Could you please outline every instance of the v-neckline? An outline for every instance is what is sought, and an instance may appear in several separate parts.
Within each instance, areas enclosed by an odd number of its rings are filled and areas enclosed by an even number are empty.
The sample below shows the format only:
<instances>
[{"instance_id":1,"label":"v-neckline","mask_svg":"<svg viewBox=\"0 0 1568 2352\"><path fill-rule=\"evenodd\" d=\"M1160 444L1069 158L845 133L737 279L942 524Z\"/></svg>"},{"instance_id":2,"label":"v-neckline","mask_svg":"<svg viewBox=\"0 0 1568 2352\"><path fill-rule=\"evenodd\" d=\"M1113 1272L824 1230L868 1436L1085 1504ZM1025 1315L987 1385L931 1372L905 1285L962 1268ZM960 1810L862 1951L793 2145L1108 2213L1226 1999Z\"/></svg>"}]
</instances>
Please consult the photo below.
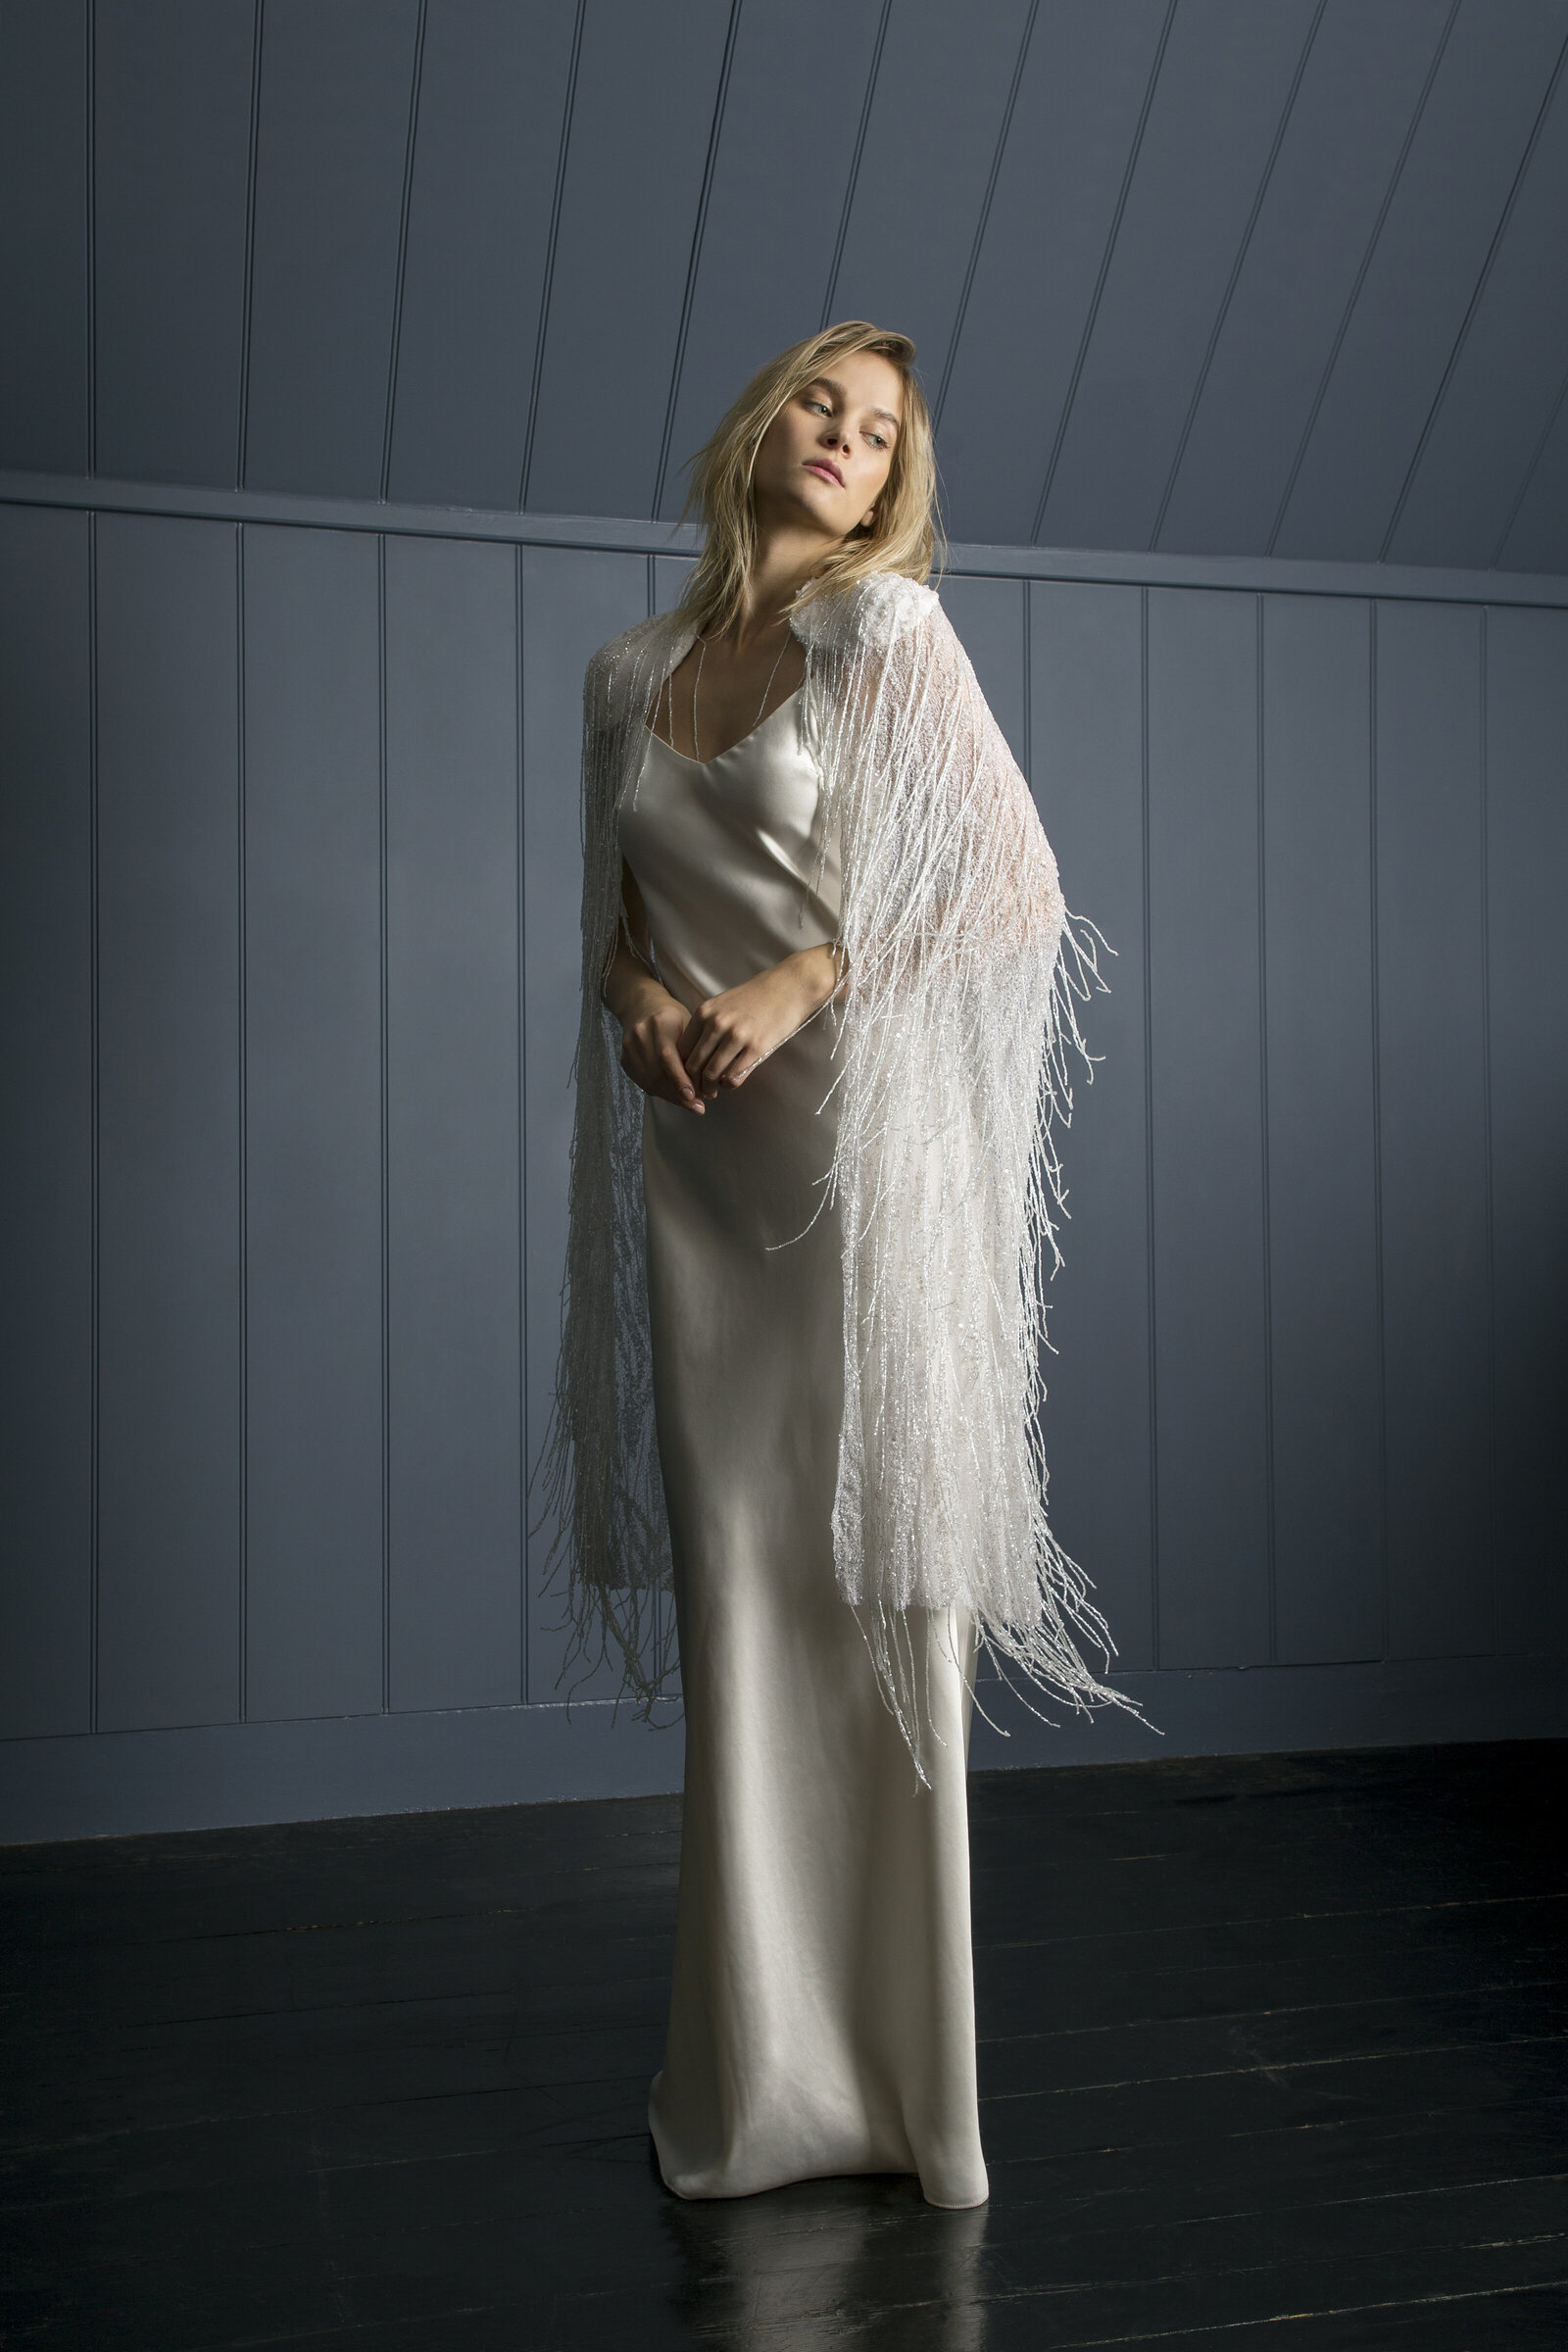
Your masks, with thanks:
<instances>
[{"instance_id":1,"label":"v-neckline","mask_svg":"<svg viewBox=\"0 0 1568 2352\"><path fill-rule=\"evenodd\" d=\"M723 752L706 760L697 760L680 752L644 721L644 732L681 763L695 768L706 769L730 757L752 740L799 696L806 682L804 677L796 687L743 736Z\"/></svg>"}]
</instances>

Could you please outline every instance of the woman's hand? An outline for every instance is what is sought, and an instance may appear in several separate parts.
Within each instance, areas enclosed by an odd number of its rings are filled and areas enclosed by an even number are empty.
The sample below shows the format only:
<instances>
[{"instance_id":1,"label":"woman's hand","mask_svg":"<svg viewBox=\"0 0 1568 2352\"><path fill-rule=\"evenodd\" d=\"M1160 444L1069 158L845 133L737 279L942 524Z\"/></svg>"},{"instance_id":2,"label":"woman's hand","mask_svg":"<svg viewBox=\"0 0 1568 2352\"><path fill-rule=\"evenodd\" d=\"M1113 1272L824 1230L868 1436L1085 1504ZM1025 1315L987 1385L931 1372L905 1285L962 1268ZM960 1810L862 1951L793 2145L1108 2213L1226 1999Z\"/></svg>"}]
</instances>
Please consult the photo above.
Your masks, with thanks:
<instances>
[{"instance_id":1,"label":"woman's hand","mask_svg":"<svg viewBox=\"0 0 1568 2352\"><path fill-rule=\"evenodd\" d=\"M622 1031L621 1067L649 1095L679 1102L701 1114L706 1107L681 1059L677 1044L688 1024L687 1007L669 993L650 986L643 992Z\"/></svg>"},{"instance_id":2,"label":"woman's hand","mask_svg":"<svg viewBox=\"0 0 1568 2352\"><path fill-rule=\"evenodd\" d=\"M679 1060L706 1100L713 1100L720 1088L738 1088L758 1065L828 1001L840 985L844 969L838 950L824 945L799 952L736 987L700 1003L685 1022L677 1043Z\"/></svg>"},{"instance_id":3,"label":"woman's hand","mask_svg":"<svg viewBox=\"0 0 1568 2352\"><path fill-rule=\"evenodd\" d=\"M613 954L602 984L602 1000L622 1026L621 1067L644 1092L703 1113L704 1105L678 1055L676 1044L688 1021L687 1007L658 980L648 949L648 924L642 897L629 865L622 861L622 919Z\"/></svg>"}]
</instances>

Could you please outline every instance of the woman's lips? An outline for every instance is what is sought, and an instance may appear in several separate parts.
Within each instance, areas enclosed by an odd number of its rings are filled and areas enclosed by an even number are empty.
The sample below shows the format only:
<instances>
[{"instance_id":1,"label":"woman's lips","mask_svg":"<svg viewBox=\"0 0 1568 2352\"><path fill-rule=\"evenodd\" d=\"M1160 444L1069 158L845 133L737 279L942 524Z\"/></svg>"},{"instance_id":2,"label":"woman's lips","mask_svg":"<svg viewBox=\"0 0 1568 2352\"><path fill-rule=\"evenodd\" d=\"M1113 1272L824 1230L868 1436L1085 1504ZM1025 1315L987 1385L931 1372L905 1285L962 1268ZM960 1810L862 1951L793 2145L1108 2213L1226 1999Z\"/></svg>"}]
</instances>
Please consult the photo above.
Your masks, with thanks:
<instances>
[{"instance_id":1,"label":"woman's lips","mask_svg":"<svg viewBox=\"0 0 1568 2352\"><path fill-rule=\"evenodd\" d=\"M807 461L807 469L818 473L822 478L830 480L838 487L844 487L842 476L827 461Z\"/></svg>"}]
</instances>

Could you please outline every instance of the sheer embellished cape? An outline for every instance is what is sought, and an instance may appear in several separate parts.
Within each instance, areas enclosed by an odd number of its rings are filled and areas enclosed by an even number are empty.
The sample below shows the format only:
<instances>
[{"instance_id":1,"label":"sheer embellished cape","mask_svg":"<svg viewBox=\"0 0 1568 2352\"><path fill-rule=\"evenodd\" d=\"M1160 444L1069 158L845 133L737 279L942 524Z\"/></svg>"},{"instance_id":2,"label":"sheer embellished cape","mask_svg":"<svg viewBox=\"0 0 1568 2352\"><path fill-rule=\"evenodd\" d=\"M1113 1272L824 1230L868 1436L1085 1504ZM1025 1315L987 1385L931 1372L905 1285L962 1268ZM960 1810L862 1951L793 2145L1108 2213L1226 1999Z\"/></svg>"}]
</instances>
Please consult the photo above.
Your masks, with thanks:
<instances>
[{"instance_id":1,"label":"sheer embellished cape","mask_svg":"<svg viewBox=\"0 0 1568 2352\"><path fill-rule=\"evenodd\" d=\"M841 1217L846 1386L831 1533L837 1589L861 1622L882 1690L917 1754L920 1694L912 1686L906 1611L966 1607L993 1662L1075 1708L1134 1702L1095 1678L1076 1645L1085 1639L1109 1665L1111 1640L1079 1570L1050 1530L1041 1425L1046 1283L1058 1261L1055 1214L1064 1207L1054 1132L1071 1114L1067 1053L1084 1051L1076 1009L1099 980L1094 930L1066 913L1053 853L1024 780L936 593L909 578L882 572L794 609L822 776L822 839L837 825L842 886L839 938L849 971L833 1008L837 1136L826 1189ZM619 1067L619 1030L600 992L624 923L615 806L637 780L656 695L696 639L679 612L639 622L599 650L585 673L582 761L582 991L560 1352L551 1419L534 1476L573 1633L567 1665L608 1659L645 1710L662 1690L674 1659L670 1546L655 1432L641 1170L644 1096Z\"/></svg>"}]
</instances>

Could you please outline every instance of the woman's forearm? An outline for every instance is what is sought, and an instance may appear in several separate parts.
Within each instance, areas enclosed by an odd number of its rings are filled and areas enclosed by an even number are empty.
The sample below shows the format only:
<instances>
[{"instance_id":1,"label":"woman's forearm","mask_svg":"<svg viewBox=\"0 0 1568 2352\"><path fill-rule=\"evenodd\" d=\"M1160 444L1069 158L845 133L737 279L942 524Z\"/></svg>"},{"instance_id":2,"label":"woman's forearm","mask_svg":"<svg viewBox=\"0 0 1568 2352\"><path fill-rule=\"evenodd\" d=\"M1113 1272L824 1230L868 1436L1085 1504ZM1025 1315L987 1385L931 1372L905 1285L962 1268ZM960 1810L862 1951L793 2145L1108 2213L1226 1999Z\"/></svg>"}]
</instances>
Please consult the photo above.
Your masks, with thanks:
<instances>
[{"instance_id":1,"label":"woman's forearm","mask_svg":"<svg viewBox=\"0 0 1568 2352\"><path fill-rule=\"evenodd\" d=\"M633 953L622 931L601 991L604 1003L623 1028L663 1003L674 1002L670 993ZM838 993L848 972L844 951L834 944L824 944L794 953L773 969L788 969L802 1000L801 1018L807 1018Z\"/></svg>"},{"instance_id":2,"label":"woman's forearm","mask_svg":"<svg viewBox=\"0 0 1568 2352\"><path fill-rule=\"evenodd\" d=\"M618 938L615 953L608 968L601 992L603 1002L623 1029L661 1004L678 1002L633 953L622 930Z\"/></svg>"},{"instance_id":3,"label":"woman's forearm","mask_svg":"<svg viewBox=\"0 0 1568 2352\"><path fill-rule=\"evenodd\" d=\"M844 951L836 944L829 943L801 951L784 961L798 966L802 987L808 999L808 1017L838 994L848 974L848 962Z\"/></svg>"},{"instance_id":4,"label":"woman's forearm","mask_svg":"<svg viewBox=\"0 0 1568 2352\"><path fill-rule=\"evenodd\" d=\"M753 978L690 1010L662 984L632 946L623 927L602 983L601 999L622 1031L621 1067L645 1090L701 1111L722 1085L739 1086L754 1067L817 1013L840 990L848 972L846 954L835 944L823 944L792 954Z\"/></svg>"}]
</instances>

